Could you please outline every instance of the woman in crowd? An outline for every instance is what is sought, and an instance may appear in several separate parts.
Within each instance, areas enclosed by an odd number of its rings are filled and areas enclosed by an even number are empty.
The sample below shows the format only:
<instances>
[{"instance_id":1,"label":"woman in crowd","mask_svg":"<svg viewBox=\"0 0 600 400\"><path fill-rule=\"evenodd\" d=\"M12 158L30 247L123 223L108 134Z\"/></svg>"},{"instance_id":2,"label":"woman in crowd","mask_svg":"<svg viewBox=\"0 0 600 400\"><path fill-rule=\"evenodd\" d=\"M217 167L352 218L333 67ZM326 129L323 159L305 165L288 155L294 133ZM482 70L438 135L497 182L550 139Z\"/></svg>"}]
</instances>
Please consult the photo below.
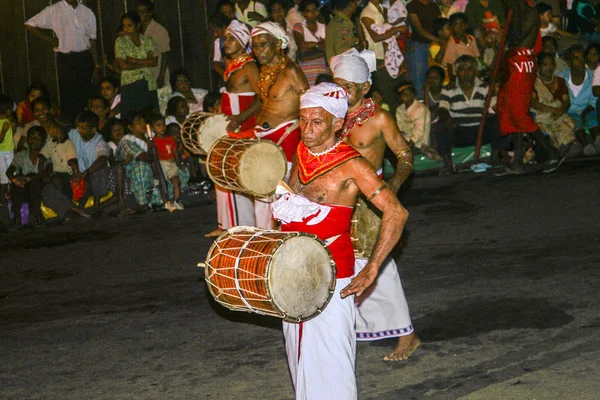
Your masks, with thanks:
<instances>
[{"instance_id":1,"label":"woman in crowd","mask_svg":"<svg viewBox=\"0 0 600 400\"><path fill-rule=\"evenodd\" d=\"M286 54L292 61L296 62L297 52L297 45L295 41L293 31L288 28L288 21L286 20L285 5L282 0L275 0L270 3L269 11L272 21L277 23L283 28L287 35L289 39L288 47L286 49Z\"/></svg>"},{"instance_id":2,"label":"woman in crowd","mask_svg":"<svg viewBox=\"0 0 600 400\"><path fill-rule=\"evenodd\" d=\"M42 126L49 135L53 137L57 137L61 134L55 131L67 129L58 123L51 112L52 107L49 100L44 97L38 97L30 104L33 112L34 120L25 125L22 136L18 144L18 148L26 148L27 144L26 142L29 130L35 126Z\"/></svg>"},{"instance_id":3,"label":"woman in crowd","mask_svg":"<svg viewBox=\"0 0 600 400\"><path fill-rule=\"evenodd\" d=\"M27 89L27 99L18 104L16 111L18 125L23 126L35 120L31 103L36 99L42 97L48 100L50 99L49 93L47 88L43 85L39 84L31 84Z\"/></svg>"},{"instance_id":4,"label":"woman in crowd","mask_svg":"<svg viewBox=\"0 0 600 400\"><path fill-rule=\"evenodd\" d=\"M120 106L121 96L119 92L119 82L115 79L111 77L106 77L101 80L100 84L100 88L102 97L108 101L110 105L110 109L109 118L115 117L120 119L121 115L120 110Z\"/></svg>"},{"instance_id":5,"label":"woman in crowd","mask_svg":"<svg viewBox=\"0 0 600 400\"><path fill-rule=\"evenodd\" d=\"M193 88L188 72L182 69L177 71L176 71L171 75L170 82L173 91L171 98L178 96L183 97L186 101L189 107L189 113L203 111L203 100L208 92L207 90L199 88Z\"/></svg>"},{"instance_id":6,"label":"woman in crowd","mask_svg":"<svg viewBox=\"0 0 600 400\"><path fill-rule=\"evenodd\" d=\"M115 52L121 71L121 113L124 118L130 119L135 111L151 107L158 109L157 84L151 70L159 62L155 50L154 41L149 37L139 33L141 21L137 13L128 11L121 19L125 35L116 39Z\"/></svg>"},{"instance_id":7,"label":"woman in crowd","mask_svg":"<svg viewBox=\"0 0 600 400\"><path fill-rule=\"evenodd\" d=\"M315 85L316 78L321 74L327 71L327 67L325 57L325 44L326 26L317 21L319 14L317 0L303 0L299 8L306 20L294 26L294 37L298 47L298 63L305 75L311 87Z\"/></svg>"},{"instance_id":8,"label":"woman in crowd","mask_svg":"<svg viewBox=\"0 0 600 400\"><path fill-rule=\"evenodd\" d=\"M186 100L181 96L175 96L169 100L166 113L167 117L165 123L168 125L172 123L176 123L181 127L184 122L189 114L190 110L189 106Z\"/></svg>"}]
</instances>

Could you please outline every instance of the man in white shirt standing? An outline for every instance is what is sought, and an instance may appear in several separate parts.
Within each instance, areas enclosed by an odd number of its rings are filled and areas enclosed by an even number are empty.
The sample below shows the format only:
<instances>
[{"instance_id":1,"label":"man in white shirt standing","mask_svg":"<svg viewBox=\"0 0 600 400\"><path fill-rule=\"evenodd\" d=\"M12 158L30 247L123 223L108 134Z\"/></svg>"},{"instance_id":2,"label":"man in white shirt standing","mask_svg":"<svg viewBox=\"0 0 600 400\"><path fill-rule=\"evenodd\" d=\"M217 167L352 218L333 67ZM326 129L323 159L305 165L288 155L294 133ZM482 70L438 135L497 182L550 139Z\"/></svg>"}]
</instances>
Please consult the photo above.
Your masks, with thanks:
<instances>
[{"instance_id":1,"label":"man in white shirt standing","mask_svg":"<svg viewBox=\"0 0 600 400\"><path fill-rule=\"evenodd\" d=\"M25 22L26 29L36 36L52 44L57 55L58 83L61 111L71 121L87 104L87 100L93 88L92 84L99 82L102 66L99 60L96 47L97 28L95 16L91 10L77 0L62 0L45 8L40 12ZM56 38L42 31L42 29L49 29L53 31Z\"/></svg>"},{"instance_id":2,"label":"man in white shirt standing","mask_svg":"<svg viewBox=\"0 0 600 400\"><path fill-rule=\"evenodd\" d=\"M260 23L267 19L268 13L265 6L261 3L253 0L232 0L235 4L236 19L249 25L254 28Z\"/></svg>"},{"instance_id":3,"label":"man in white shirt standing","mask_svg":"<svg viewBox=\"0 0 600 400\"><path fill-rule=\"evenodd\" d=\"M148 0L138 0L136 3L136 11L140 17L142 25L141 33L152 38L155 43L155 48L158 58L158 65L151 68L153 75L157 82L157 88L162 88L169 83L168 54L170 50L170 40L168 32L164 27L153 19L154 13L154 5L152 1Z\"/></svg>"}]
</instances>

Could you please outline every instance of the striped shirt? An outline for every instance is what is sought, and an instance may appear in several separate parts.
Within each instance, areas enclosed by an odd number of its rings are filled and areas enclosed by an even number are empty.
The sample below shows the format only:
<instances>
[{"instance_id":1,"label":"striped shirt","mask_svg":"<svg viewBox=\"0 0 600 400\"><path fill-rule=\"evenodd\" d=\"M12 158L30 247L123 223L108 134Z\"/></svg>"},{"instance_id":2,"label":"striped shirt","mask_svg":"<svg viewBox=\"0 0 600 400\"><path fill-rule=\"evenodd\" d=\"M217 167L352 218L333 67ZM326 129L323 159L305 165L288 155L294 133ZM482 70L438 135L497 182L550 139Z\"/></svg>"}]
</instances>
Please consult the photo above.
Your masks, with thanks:
<instances>
[{"instance_id":1,"label":"striped shirt","mask_svg":"<svg viewBox=\"0 0 600 400\"><path fill-rule=\"evenodd\" d=\"M468 99L461 89L457 79L454 89L444 88L441 93L439 105L439 109L444 108L448 110L450 115L460 126L469 127L477 126L480 124L486 98L488 91L488 87L484 86L481 80L475 77L475 87L473 91L471 99ZM490 107L494 106L496 100L493 96Z\"/></svg>"}]
</instances>

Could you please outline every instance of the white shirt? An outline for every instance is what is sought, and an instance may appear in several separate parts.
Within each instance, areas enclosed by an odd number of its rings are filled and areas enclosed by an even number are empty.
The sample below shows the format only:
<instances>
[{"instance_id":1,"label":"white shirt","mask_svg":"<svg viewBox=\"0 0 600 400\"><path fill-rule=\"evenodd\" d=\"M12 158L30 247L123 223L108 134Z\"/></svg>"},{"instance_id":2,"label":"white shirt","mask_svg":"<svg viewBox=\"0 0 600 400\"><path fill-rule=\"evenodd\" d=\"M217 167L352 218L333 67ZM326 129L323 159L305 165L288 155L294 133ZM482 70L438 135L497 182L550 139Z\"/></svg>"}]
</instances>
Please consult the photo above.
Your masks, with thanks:
<instances>
[{"instance_id":1,"label":"white shirt","mask_svg":"<svg viewBox=\"0 0 600 400\"><path fill-rule=\"evenodd\" d=\"M249 25L255 27L260 23L257 21L251 21L248 16L248 12L255 12L259 14L265 18L268 14L266 8L261 2L250 1L246 9L242 12L237 3L235 5L236 19Z\"/></svg>"},{"instance_id":2,"label":"white shirt","mask_svg":"<svg viewBox=\"0 0 600 400\"><path fill-rule=\"evenodd\" d=\"M95 16L91 10L83 4L79 4L75 9L68 4L65 0L63 0L45 8L40 12L24 23L27 25L44 29L50 29L54 31L59 41L59 46L53 50L61 53L80 52L88 50L91 46L90 40L96 40L96 20Z\"/></svg>"},{"instance_id":3,"label":"white shirt","mask_svg":"<svg viewBox=\"0 0 600 400\"><path fill-rule=\"evenodd\" d=\"M593 86L600 86L600 66L594 70L592 85Z\"/></svg>"},{"instance_id":4,"label":"white shirt","mask_svg":"<svg viewBox=\"0 0 600 400\"><path fill-rule=\"evenodd\" d=\"M573 97L577 97L583 88L585 82L581 83L583 84L577 85L572 82L571 75L569 75L569 79L567 81L569 88L573 95Z\"/></svg>"}]
</instances>

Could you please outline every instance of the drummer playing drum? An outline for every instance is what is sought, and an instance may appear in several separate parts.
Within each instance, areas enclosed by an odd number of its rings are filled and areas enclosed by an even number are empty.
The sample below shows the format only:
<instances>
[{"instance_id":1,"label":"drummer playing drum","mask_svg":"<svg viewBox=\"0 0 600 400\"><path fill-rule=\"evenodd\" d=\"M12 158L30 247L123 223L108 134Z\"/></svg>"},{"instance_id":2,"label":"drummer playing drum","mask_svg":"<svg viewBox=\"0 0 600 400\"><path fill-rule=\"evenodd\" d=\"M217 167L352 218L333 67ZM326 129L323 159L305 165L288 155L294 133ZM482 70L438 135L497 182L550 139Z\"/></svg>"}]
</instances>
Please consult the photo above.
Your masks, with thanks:
<instances>
[{"instance_id":1,"label":"drummer playing drum","mask_svg":"<svg viewBox=\"0 0 600 400\"><path fill-rule=\"evenodd\" d=\"M348 105L346 90L334 84L323 83L309 90L300 99L300 116L301 142L296 151L289 181L290 190L272 205L273 216L281 222L283 231L302 231L315 234L325 241L336 263L337 269L337 282L335 292L329 304L320 315L308 321L297 324L284 322L284 333L289 366L297 399L356 399L355 356L356 348L354 295L360 296L376 279L380 267L401 236L408 214L398 201L395 195L377 175L368 161L349 145L337 138L336 132L342 128ZM383 212L380 234L369 261L363 270L354 277L354 254L349 233L351 214L359 193L364 193L370 202Z\"/></svg>"},{"instance_id":2,"label":"drummer playing drum","mask_svg":"<svg viewBox=\"0 0 600 400\"><path fill-rule=\"evenodd\" d=\"M397 158L397 165L394 174L388 182L390 191L395 195L402 184L408 177L412 171L413 156L391 115L375 105L371 98L364 98L371 87L371 74L376 68L375 54L371 51L366 50L360 53L356 49L352 49L333 58L330 64L334 77L334 81L349 92L349 107L342 133L343 140L354 148L377 170L381 178L383 174L382 166L384 152L387 145ZM357 340L362 341L378 340L398 336L397 347L383 359L387 361L397 361L407 359L421 343L414 332L407 303L395 261L390 257L384 262L377 284L372 287L369 293L357 299ZM357 258L355 265L358 272L368 264L366 258Z\"/></svg>"}]
</instances>

